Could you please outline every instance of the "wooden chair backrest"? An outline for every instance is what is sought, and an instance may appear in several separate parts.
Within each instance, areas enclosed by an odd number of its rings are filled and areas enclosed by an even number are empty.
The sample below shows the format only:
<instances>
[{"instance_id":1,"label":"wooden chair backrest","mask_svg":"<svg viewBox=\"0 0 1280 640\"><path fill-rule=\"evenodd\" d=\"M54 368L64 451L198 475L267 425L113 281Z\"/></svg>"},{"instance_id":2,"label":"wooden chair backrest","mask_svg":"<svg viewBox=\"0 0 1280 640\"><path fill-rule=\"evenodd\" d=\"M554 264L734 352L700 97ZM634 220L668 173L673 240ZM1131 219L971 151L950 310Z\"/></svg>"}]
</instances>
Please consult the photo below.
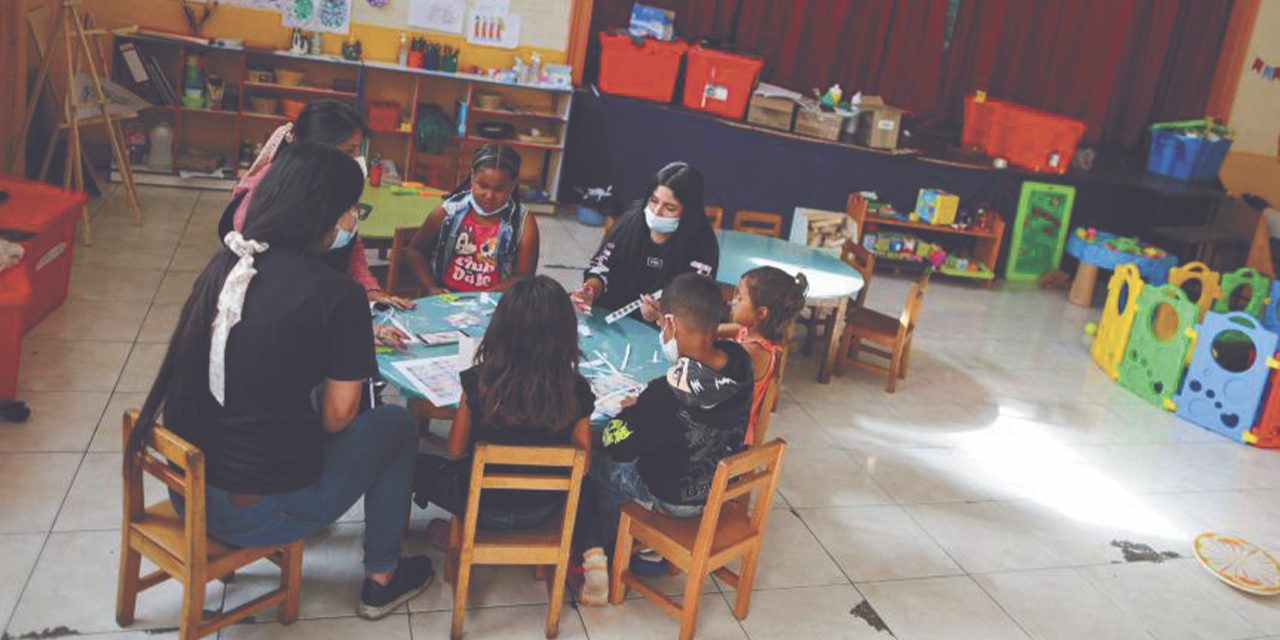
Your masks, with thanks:
<instances>
[{"instance_id":1,"label":"wooden chair backrest","mask_svg":"<svg viewBox=\"0 0 1280 640\"><path fill-rule=\"evenodd\" d=\"M714 229L721 229L723 222L723 208L718 206L712 206L708 205L703 208L709 221Z\"/></svg>"},{"instance_id":2,"label":"wooden chair backrest","mask_svg":"<svg viewBox=\"0 0 1280 640\"><path fill-rule=\"evenodd\" d=\"M473 544L481 495L484 489L563 491L567 493L562 532L572 532L577 509L578 499L585 468L586 456L584 450L572 445L541 447L493 445L485 443L477 443L473 453L472 470L464 528L464 547ZM490 470L488 465L515 465L565 469L567 474L547 475ZM568 545L572 536L566 535L561 537L564 545Z\"/></svg>"},{"instance_id":3,"label":"wooden chair backrest","mask_svg":"<svg viewBox=\"0 0 1280 640\"><path fill-rule=\"evenodd\" d=\"M734 230L748 233L752 233L780 238L782 237L782 215L775 213L758 211L740 210L735 213L733 223Z\"/></svg>"},{"instance_id":4,"label":"wooden chair backrest","mask_svg":"<svg viewBox=\"0 0 1280 640\"><path fill-rule=\"evenodd\" d=\"M721 460L717 466L692 552L693 557L706 557L714 540L718 522L724 506L727 502L752 503L748 495L758 491L753 510L747 506L751 529L754 535L761 535L773 499L786 446L785 440L776 439L765 444L751 447L745 451Z\"/></svg>"},{"instance_id":5,"label":"wooden chair backrest","mask_svg":"<svg viewBox=\"0 0 1280 640\"><path fill-rule=\"evenodd\" d=\"M755 447L764 442L773 410L782 382L782 376L785 352L778 355L773 371L769 379L765 396L758 410L750 446Z\"/></svg>"},{"instance_id":6,"label":"wooden chair backrest","mask_svg":"<svg viewBox=\"0 0 1280 640\"><path fill-rule=\"evenodd\" d=\"M867 200L858 192L852 192L847 200L846 213L855 223L854 237L853 239L855 243L861 243L864 232L867 215Z\"/></svg>"},{"instance_id":7,"label":"wooden chair backrest","mask_svg":"<svg viewBox=\"0 0 1280 640\"><path fill-rule=\"evenodd\" d=\"M924 294L927 289L933 269L926 269L912 284L908 292L902 313L900 317L899 340L904 338L913 331L917 321Z\"/></svg>"},{"instance_id":8,"label":"wooden chair backrest","mask_svg":"<svg viewBox=\"0 0 1280 640\"><path fill-rule=\"evenodd\" d=\"M136 464L130 465L128 456L124 456L123 477L123 527L129 527L143 518L146 507L143 490L143 473L154 477L171 490L183 496L184 506L183 520L186 555L185 562L200 563L206 559L207 536L206 525L205 462L202 451L157 423L145 440L145 450L132 455ZM124 413L122 433L123 450L127 451L130 435L137 426L138 411Z\"/></svg>"},{"instance_id":9,"label":"wooden chair backrest","mask_svg":"<svg viewBox=\"0 0 1280 640\"><path fill-rule=\"evenodd\" d=\"M392 244L389 257L386 287L386 292L396 295L402 290L412 297L419 297L421 289L416 280L408 273L401 275L400 271L407 268L407 260L406 253L419 227L399 227L393 233Z\"/></svg>"},{"instance_id":10,"label":"wooden chair backrest","mask_svg":"<svg viewBox=\"0 0 1280 640\"><path fill-rule=\"evenodd\" d=\"M852 240L847 240L842 247L840 259L860 274L863 279L863 285L856 295L854 309L860 308L865 301L871 278L874 272L876 255Z\"/></svg>"}]
</instances>

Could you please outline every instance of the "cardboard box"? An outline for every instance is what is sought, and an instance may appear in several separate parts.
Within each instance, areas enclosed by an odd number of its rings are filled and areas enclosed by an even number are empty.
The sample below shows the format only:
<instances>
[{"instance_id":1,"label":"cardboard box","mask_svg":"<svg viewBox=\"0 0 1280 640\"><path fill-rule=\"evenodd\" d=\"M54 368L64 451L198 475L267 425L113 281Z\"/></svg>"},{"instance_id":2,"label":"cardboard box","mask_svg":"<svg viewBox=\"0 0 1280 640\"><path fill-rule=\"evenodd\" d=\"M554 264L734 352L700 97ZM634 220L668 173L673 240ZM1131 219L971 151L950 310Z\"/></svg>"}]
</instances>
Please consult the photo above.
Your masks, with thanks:
<instances>
[{"instance_id":1,"label":"cardboard box","mask_svg":"<svg viewBox=\"0 0 1280 640\"><path fill-rule=\"evenodd\" d=\"M921 220L931 224L940 225L953 224L958 209L959 197L939 189L920 189L915 212Z\"/></svg>"},{"instance_id":2,"label":"cardboard box","mask_svg":"<svg viewBox=\"0 0 1280 640\"><path fill-rule=\"evenodd\" d=\"M675 38L674 30L675 12L645 5L635 2L632 9L629 26L629 32L633 35L644 37L651 37L666 42L671 42Z\"/></svg>"},{"instance_id":3,"label":"cardboard box","mask_svg":"<svg viewBox=\"0 0 1280 640\"><path fill-rule=\"evenodd\" d=\"M814 105L811 109L807 104L806 107L798 110L794 131L799 134L831 141L838 141L847 116L837 112L823 112Z\"/></svg>"},{"instance_id":4,"label":"cardboard box","mask_svg":"<svg viewBox=\"0 0 1280 640\"><path fill-rule=\"evenodd\" d=\"M897 149L902 110L884 104L880 96L862 96L861 101L858 105L860 122L856 136L856 142L870 147L884 149Z\"/></svg>"},{"instance_id":5,"label":"cardboard box","mask_svg":"<svg viewBox=\"0 0 1280 640\"><path fill-rule=\"evenodd\" d=\"M856 237L856 222L844 212L826 211L801 207L797 207L794 212L789 235L789 241L799 244L816 248L835 256L839 256L845 241Z\"/></svg>"},{"instance_id":6,"label":"cardboard box","mask_svg":"<svg viewBox=\"0 0 1280 640\"><path fill-rule=\"evenodd\" d=\"M747 117L747 122L767 127L791 132L794 123L797 106L795 102L785 97L770 96L754 93L750 99Z\"/></svg>"}]
</instances>

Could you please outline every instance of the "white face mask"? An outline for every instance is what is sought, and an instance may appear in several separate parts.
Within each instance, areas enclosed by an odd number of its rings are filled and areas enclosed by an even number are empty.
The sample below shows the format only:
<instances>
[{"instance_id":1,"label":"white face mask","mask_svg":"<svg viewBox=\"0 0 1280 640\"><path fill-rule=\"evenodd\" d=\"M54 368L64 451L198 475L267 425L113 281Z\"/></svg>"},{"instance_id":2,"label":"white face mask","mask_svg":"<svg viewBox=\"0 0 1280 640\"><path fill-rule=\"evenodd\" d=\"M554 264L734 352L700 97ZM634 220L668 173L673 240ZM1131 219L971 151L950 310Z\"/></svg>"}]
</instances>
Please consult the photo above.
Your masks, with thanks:
<instances>
[{"instance_id":1,"label":"white face mask","mask_svg":"<svg viewBox=\"0 0 1280 640\"><path fill-rule=\"evenodd\" d=\"M502 213L508 206L505 204L491 211L487 211L481 207L473 194L469 196L472 209L476 211L477 214L483 217L490 217Z\"/></svg>"},{"instance_id":2,"label":"white face mask","mask_svg":"<svg viewBox=\"0 0 1280 640\"><path fill-rule=\"evenodd\" d=\"M652 231L657 233L668 234L674 233L678 228L680 220L678 217L667 217L659 216L655 210L650 206L646 206L645 211L645 215L647 224Z\"/></svg>"},{"instance_id":3,"label":"white face mask","mask_svg":"<svg viewBox=\"0 0 1280 640\"><path fill-rule=\"evenodd\" d=\"M672 330L672 336L669 340L663 338L663 330L661 327L658 336L661 347L661 351L665 360L671 364L675 364L680 358L678 344L674 336L675 322L674 316L670 314L665 314L663 318L670 321L670 325Z\"/></svg>"},{"instance_id":4,"label":"white face mask","mask_svg":"<svg viewBox=\"0 0 1280 640\"><path fill-rule=\"evenodd\" d=\"M358 164L363 174L366 179L368 178L368 170L367 161L365 156L356 156L354 159Z\"/></svg>"},{"instance_id":5,"label":"white face mask","mask_svg":"<svg viewBox=\"0 0 1280 640\"><path fill-rule=\"evenodd\" d=\"M334 250L342 248L348 245L354 238L358 229L358 223L350 230L343 228L340 224L337 228L337 233L327 250Z\"/></svg>"}]
</instances>

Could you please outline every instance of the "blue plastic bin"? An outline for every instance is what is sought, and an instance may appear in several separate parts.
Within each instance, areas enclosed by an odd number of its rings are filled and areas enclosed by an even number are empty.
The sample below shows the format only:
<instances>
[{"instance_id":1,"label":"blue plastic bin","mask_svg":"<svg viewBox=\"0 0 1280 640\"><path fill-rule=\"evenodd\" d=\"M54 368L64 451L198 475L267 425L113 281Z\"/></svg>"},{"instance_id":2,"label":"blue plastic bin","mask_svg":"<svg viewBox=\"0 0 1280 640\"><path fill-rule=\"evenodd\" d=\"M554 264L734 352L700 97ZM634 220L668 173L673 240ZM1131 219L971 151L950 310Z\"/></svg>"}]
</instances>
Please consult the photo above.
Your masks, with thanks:
<instances>
[{"instance_id":1,"label":"blue plastic bin","mask_svg":"<svg viewBox=\"0 0 1280 640\"><path fill-rule=\"evenodd\" d=\"M1148 171L1181 180L1209 180L1216 177L1225 158L1232 145L1232 140L1227 138L1211 140L1207 137L1187 135L1174 131L1152 128L1148 165Z\"/></svg>"}]
</instances>

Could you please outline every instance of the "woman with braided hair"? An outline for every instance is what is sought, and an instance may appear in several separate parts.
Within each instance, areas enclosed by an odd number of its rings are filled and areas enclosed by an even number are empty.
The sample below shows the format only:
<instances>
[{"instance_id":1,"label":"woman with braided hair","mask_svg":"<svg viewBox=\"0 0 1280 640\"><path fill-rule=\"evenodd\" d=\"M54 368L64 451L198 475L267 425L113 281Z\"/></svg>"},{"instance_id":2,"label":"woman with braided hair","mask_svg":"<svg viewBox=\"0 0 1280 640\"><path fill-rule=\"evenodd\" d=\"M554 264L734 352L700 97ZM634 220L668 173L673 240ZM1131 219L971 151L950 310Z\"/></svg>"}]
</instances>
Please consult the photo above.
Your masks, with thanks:
<instances>
[{"instance_id":1,"label":"woman with braided hair","mask_svg":"<svg viewBox=\"0 0 1280 640\"><path fill-rule=\"evenodd\" d=\"M517 184L521 161L519 153L511 147L494 144L479 148L473 159L471 173L438 208L428 216L415 236L407 253L410 266L427 296L449 292L486 291L506 291L518 278L535 274L539 256L539 236L536 221L520 201Z\"/></svg>"}]
</instances>

